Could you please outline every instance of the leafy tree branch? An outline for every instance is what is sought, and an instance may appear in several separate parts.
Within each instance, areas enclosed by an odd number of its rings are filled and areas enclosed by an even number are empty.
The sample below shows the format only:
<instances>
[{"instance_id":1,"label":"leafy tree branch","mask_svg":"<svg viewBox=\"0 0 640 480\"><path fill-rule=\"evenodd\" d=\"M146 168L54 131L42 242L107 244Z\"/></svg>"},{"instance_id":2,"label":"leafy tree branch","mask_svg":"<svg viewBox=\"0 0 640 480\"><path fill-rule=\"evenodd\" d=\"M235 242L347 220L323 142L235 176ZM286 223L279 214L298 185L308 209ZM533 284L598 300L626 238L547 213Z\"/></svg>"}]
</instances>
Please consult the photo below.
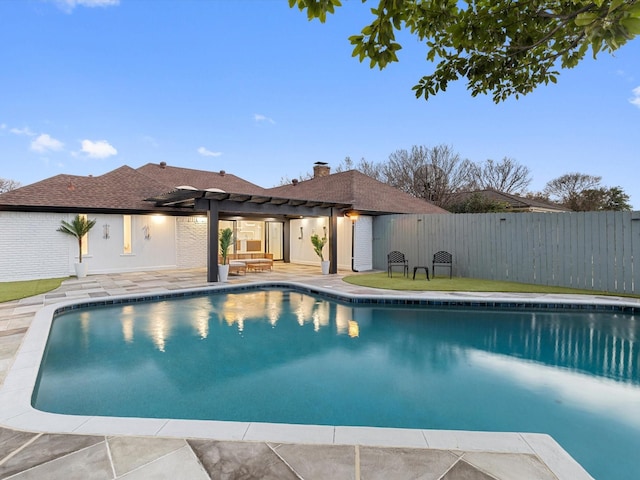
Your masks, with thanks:
<instances>
[{"instance_id":1,"label":"leafy tree branch","mask_svg":"<svg viewBox=\"0 0 640 480\"><path fill-rule=\"evenodd\" d=\"M423 76L413 88L416 97L427 99L439 92L446 90L450 82L464 79L472 96L491 93L496 104L512 96L526 95L542 84L556 83L560 70L575 67L591 48L594 59L602 50L611 53L640 34L640 0L467 0L463 2L452 0L378 0L377 6L370 9L374 19L357 34L348 38L354 49L352 54L362 62L368 59L370 67L383 69L390 63L399 61L397 53L402 47L396 40L396 31L407 29L428 47L426 58L429 62L437 62L433 73ZM309 19L317 18L322 22L341 5L340 0L289 0L289 5L306 11Z\"/></svg>"}]
</instances>

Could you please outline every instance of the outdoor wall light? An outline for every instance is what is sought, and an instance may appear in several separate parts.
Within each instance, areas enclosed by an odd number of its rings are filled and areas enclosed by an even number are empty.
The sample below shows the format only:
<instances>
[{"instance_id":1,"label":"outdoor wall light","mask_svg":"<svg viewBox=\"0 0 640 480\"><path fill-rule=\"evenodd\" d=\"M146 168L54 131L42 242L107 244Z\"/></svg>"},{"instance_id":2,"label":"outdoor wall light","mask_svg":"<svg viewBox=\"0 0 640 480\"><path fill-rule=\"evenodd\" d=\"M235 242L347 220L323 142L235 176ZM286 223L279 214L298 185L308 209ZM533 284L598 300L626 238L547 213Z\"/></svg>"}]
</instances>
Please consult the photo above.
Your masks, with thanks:
<instances>
[{"instance_id":1,"label":"outdoor wall light","mask_svg":"<svg viewBox=\"0 0 640 480\"><path fill-rule=\"evenodd\" d=\"M327 227L325 226L323 226L324 237L327 237Z\"/></svg>"},{"instance_id":2,"label":"outdoor wall light","mask_svg":"<svg viewBox=\"0 0 640 480\"><path fill-rule=\"evenodd\" d=\"M150 240L151 236L150 232L150 228L148 224L143 226L144 237L146 240Z\"/></svg>"},{"instance_id":3,"label":"outdoor wall light","mask_svg":"<svg viewBox=\"0 0 640 480\"><path fill-rule=\"evenodd\" d=\"M110 237L110 225L108 224L104 224L103 227L103 239L109 239Z\"/></svg>"},{"instance_id":4,"label":"outdoor wall light","mask_svg":"<svg viewBox=\"0 0 640 480\"><path fill-rule=\"evenodd\" d=\"M346 211L344 215L348 218L354 222L357 221L358 217L358 213L354 211Z\"/></svg>"},{"instance_id":5,"label":"outdoor wall light","mask_svg":"<svg viewBox=\"0 0 640 480\"><path fill-rule=\"evenodd\" d=\"M303 239L303 228L304 227L300 226L300 236L297 238L301 240Z\"/></svg>"}]
</instances>

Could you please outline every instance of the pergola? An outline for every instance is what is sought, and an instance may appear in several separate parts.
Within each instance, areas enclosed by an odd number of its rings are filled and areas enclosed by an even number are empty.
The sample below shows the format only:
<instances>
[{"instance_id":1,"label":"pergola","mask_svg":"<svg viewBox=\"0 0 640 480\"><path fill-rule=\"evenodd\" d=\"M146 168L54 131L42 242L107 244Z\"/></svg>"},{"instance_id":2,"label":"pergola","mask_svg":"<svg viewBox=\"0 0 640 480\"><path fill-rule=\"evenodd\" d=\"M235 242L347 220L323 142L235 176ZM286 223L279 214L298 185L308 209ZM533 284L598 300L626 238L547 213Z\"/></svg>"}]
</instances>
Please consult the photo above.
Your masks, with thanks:
<instances>
[{"instance_id":1,"label":"pergola","mask_svg":"<svg viewBox=\"0 0 640 480\"><path fill-rule=\"evenodd\" d=\"M193 187L179 187L171 192L146 199L159 207L167 207L192 210L196 212L207 212L207 282L215 282L218 278L218 259L219 221L221 216L240 216L253 215L261 217L280 217L284 219L284 262L289 261L290 228L288 219L307 217L329 217L329 247L330 273L337 273L337 219L353 208L351 204L311 200L284 198L271 196L224 192L218 189L210 189L200 190Z\"/></svg>"}]
</instances>

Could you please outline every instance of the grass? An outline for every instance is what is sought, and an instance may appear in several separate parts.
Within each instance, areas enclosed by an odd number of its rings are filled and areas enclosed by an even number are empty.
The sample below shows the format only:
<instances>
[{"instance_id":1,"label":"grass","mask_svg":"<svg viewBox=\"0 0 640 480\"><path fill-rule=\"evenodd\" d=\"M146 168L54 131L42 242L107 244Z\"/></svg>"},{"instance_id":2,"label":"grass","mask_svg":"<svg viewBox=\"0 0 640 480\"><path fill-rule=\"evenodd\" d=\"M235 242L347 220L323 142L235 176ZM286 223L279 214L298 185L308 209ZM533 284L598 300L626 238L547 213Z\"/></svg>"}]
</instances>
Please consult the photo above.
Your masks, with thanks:
<instances>
[{"instance_id":1,"label":"grass","mask_svg":"<svg viewBox=\"0 0 640 480\"><path fill-rule=\"evenodd\" d=\"M403 277L401 273L396 273L390 279L385 271L368 274L361 274L344 277L344 281L358 286L392 290L419 291L452 291L475 292L493 292L573 294L609 295L640 298L640 295L631 295L562 287L528 284L480 279L455 277L451 279L447 277L436 277L427 282L423 272L418 272L415 280ZM50 291L59 287L66 278L60 278L13 282L6 282L0 283L0 303L29 297Z\"/></svg>"},{"instance_id":2,"label":"grass","mask_svg":"<svg viewBox=\"0 0 640 480\"><path fill-rule=\"evenodd\" d=\"M25 298L47 292L58 288L60 285L67 277L62 278L42 279L29 281L7 282L0 283L0 303Z\"/></svg>"},{"instance_id":3,"label":"grass","mask_svg":"<svg viewBox=\"0 0 640 480\"><path fill-rule=\"evenodd\" d=\"M525 293L574 294L607 295L640 297L636 295L622 295L618 293L611 293L589 290L561 287L479 279L456 277L452 278L439 276L428 281L425 280L424 272L418 272L415 279L403 277L401 273L394 273L393 277L389 278L386 272L376 272L376 273L347 276L343 280L348 283L365 287L394 290L417 291L453 291L476 292L502 292Z\"/></svg>"}]
</instances>

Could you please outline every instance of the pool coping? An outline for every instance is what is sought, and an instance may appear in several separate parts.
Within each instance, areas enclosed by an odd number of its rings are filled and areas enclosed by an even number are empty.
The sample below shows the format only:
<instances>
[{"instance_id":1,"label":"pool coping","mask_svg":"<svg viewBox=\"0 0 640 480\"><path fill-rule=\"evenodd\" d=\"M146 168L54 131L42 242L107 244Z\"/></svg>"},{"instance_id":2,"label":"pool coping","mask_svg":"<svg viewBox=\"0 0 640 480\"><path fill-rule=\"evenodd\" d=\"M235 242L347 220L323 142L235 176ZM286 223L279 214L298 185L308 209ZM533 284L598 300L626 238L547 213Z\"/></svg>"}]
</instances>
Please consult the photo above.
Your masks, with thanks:
<instances>
[{"instance_id":1,"label":"pool coping","mask_svg":"<svg viewBox=\"0 0 640 480\"><path fill-rule=\"evenodd\" d=\"M31 405L31 398L48 338L51 325L56 313L91 305L125 304L134 302L204 294L217 291L244 291L267 286L290 287L310 293L316 293L360 305L364 303L472 307L517 308L530 307L562 309L567 308L587 309L596 311L609 310L639 313L639 303L618 298L567 298L545 295L519 296L515 297L502 294L465 294L459 298L449 292L429 292L428 296L421 292L391 292L361 295L337 290L331 287L313 286L304 283L284 281L261 281L235 285L219 285L179 290L163 293L135 293L94 300L82 299L69 300L45 306L37 312L0 390L0 425L13 429L49 433L143 436L170 438L199 438L226 441L240 441L340 445L356 445L529 454L538 456L559 479L593 479L551 436L542 433L488 432L366 427L278 424L269 423L88 416L55 414L36 410Z\"/></svg>"}]
</instances>

